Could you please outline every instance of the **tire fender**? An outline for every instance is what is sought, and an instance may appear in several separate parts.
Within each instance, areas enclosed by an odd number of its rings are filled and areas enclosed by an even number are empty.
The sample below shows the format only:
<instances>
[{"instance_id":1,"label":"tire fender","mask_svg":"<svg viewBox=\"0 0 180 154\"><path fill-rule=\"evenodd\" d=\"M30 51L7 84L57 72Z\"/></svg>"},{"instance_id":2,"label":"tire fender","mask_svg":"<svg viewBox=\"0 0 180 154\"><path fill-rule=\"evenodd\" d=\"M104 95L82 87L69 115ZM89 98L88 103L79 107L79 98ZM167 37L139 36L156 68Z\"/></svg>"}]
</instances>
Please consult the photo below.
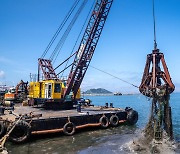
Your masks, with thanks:
<instances>
[{"instance_id":1,"label":"tire fender","mask_svg":"<svg viewBox=\"0 0 180 154\"><path fill-rule=\"evenodd\" d=\"M119 122L119 117L116 115L112 115L110 118L110 124L115 127L118 126Z\"/></svg>"},{"instance_id":2,"label":"tire fender","mask_svg":"<svg viewBox=\"0 0 180 154\"><path fill-rule=\"evenodd\" d=\"M109 125L109 120L106 116L102 116L99 120L99 124L100 123L102 128L107 128Z\"/></svg>"},{"instance_id":3,"label":"tire fender","mask_svg":"<svg viewBox=\"0 0 180 154\"><path fill-rule=\"evenodd\" d=\"M128 111L127 114L127 120L128 124L132 125L136 124L136 123L138 120L138 112L132 109Z\"/></svg>"},{"instance_id":4,"label":"tire fender","mask_svg":"<svg viewBox=\"0 0 180 154\"><path fill-rule=\"evenodd\" d=\"M67 123L63 126L63 130L64 134L70 136L74 134L76 130L76 128L74 124L75 123L69 122Z\"/></svg>"},{"instance_id":5,"label":"tire fender","mask_svg":"<svg viewBox=\"0 0 180 154\"><path fill-rule=\"evenodd\" d=\"M15 127L10 134L9 139L11 141L15 143L21 143L25 141L30 137L31 133L31 128L30 124L25 121L22 120L18 122ZM9 128L8 126L8 132L12 127L11 125Z\"/></svg>"}]
</instances>

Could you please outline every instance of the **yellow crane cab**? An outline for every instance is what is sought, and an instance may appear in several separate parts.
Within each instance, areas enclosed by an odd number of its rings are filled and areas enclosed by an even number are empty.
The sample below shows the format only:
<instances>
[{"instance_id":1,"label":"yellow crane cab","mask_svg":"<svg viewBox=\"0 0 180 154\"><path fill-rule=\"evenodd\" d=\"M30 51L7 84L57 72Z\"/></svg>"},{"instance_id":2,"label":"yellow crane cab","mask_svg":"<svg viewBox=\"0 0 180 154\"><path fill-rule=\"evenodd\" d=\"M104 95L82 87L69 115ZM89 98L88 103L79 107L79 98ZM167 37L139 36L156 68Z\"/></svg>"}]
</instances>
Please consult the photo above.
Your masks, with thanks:
<instances>
[{"instance_id":1,"label":"yellow crane cab","mask_svg":"<svg viewBox=\"0 0 180 154\"><path fill-rule=\"evenodd\" d=\"M45 80L34 82L30 82L29 87L29 99L34 99L38 104L40 100L43 104L43 100L51 100L52 102L61 101L59 102L66 100L66 101L70 101L74 98L73 93L72 93L64 98L63 97L64 91L66 88L66 81L52 79L50 80ZM80 94L80 89L79 89L75 99L80 99L81 95Z\"/></svg>"}]
</instances>

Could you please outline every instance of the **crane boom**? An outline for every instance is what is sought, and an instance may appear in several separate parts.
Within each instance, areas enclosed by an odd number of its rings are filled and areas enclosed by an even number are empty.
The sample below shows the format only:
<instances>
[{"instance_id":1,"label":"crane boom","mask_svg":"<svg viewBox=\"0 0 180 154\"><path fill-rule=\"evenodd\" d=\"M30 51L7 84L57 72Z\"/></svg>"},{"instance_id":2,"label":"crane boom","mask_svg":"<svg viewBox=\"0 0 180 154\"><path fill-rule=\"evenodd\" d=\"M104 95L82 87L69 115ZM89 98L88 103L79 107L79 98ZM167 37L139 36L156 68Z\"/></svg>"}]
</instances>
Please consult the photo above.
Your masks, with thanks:
<instances>
[{"instance_id":1,"label":"crane boom","mask_svg":"<svg viewBox=\"0 0 180 154\"><path fill-rule=\"evenodd\" d=\"M67 87L65 91L64 92L64 98L67 94L68 96L72 90L73 92L75 97L82 82L84 76L87 70L93 55L99 39L104 26L106 20L113 2L113 0L97 0L91 16L90 19L86 28L82 39L73 63L67 81Z\"/></svg>"}]
</instances>

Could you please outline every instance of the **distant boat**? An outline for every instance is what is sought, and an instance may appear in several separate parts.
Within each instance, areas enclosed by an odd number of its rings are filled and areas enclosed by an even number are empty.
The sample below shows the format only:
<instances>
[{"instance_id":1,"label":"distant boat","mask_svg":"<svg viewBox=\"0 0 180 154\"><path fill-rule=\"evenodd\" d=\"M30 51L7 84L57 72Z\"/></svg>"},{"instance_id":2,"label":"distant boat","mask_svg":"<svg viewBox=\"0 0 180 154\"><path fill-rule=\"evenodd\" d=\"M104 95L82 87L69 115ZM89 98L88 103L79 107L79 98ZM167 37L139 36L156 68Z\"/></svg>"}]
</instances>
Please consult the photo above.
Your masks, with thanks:
<instances>
[{"instance_id":1,"label":"distant boat","mask_svg":"<svg viewBox=\"0 0 180 154\"><path fill-rule=\"evenodd\" d=\"M118 96L123 94L119 92L115 92L114 95Z\"/></svg>"}]
</instances>

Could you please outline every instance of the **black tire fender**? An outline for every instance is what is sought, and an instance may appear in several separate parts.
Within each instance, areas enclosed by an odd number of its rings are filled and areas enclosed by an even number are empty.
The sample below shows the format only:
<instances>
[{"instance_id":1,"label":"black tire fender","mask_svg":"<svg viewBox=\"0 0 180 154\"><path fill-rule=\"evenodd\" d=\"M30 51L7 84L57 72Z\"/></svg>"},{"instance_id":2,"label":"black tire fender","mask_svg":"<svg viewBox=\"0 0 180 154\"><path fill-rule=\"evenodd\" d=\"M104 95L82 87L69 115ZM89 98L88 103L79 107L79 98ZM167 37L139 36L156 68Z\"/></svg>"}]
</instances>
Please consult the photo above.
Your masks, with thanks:
<instances>
[{"instance_id":1,"label":"black tire fender","mask_svg":"<svg viewBox=\"0 0 180 154\"><path fill-rule=\"evenodd\" d=\"M0 137L1 137L5 134L6 130L5 126L3 121L0 121Z\"/></svg>"},{"instance_id":2,"label":"black tire fender","mask_svg":"<svg viewBox=\"0 0 180 154\"><path fill-rule=\"evenodd\" d=\"M31 128L30 124L25 121L22 120L18 122L15 127L10 134L9 139L11 141L15 143L21 143L25 141L30 137L31 133ZM8 126L8 131L11 130L12 126L10 126L9 128Z\"/></svg>"},{"instance_id":3,"label":"black tire fender","mask_svg":"<svg viewBox=\"0 0 180 154\"><path fill-rule=\"evenodd\" d=\"M70 136L74 134L76 130L76 128L74 124L75 123L69 122L67 123L63 126L63 130L64 134Z\"/></svg>"},{"instance_id":4,"label":"black tire fender","mask_svg":"<svg viewBox=\"0 0 180 154\"><path fill-rule=\"evenodd\" d=\"M110 124L115 127L118 126L119 122L119 117L116 115L112 115L110 118Z\"/></svg>"},{"instance_id":5,"label":"black tire fender","mask_svg":"<svg viewBox=\"0 0 180 154\"><path fill-rule=\"evenodd\" d=\"M106 116L102 116L99 120L99 124L100 123L102 128L107 128L109 125L109 120Z\"/></svg>"},{"instance_id":6,"label":"black tire fender","mask_svg":"<svg viewBox=\"0 0 180 154\"><path fill-rule=\"evenodd\" d=\"M132 125L136 124L136 123L138 120L138 112L134 110L131 109L131 111L130 109L127 113L127 120L128 124Z\"/></svg>"}]
</instances>

